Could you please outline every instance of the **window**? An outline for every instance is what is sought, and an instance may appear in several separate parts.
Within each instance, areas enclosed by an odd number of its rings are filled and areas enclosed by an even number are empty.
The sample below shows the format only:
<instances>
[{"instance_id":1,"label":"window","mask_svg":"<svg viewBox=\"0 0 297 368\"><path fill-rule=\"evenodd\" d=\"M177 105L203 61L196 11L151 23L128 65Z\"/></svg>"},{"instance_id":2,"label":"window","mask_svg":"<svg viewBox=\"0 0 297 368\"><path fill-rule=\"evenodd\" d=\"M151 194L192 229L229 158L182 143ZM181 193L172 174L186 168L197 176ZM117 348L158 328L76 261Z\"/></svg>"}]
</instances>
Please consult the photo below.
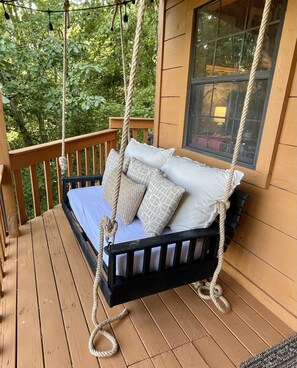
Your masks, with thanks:
<instances>
[{"instance_id":1,"label":"window","mask_svg":"<svg viewBox=\"0 0 297 368\"><path fill-rule=\"evenodd\" d=\"M195 19L195 27L192 48L192 62L188 100L187 121L185 139L185 146L189 149L230 161L232 156L247 87L249 74L251 67L264 5L264 0L219 0L211 3L196 10ZM269 93L274 63L276 56L281 22L284 12L285 0L273 0L263 46L262 57L257 69L256 80L246 124L238 162L241 165L252 168L256 166L257 157L265 115L265 110Z\"/></svg>"}]
</instances>

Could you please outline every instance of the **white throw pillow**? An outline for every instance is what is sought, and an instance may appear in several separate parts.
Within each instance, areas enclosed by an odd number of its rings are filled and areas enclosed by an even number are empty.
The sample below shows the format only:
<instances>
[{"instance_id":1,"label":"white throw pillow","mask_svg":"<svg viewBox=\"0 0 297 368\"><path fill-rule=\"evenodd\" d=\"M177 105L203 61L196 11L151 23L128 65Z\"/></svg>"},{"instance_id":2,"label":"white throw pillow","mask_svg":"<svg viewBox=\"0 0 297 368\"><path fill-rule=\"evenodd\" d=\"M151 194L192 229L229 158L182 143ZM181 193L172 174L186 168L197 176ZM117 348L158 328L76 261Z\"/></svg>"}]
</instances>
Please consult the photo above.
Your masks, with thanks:
<instances>
[{"instance_id":1,"label":"white throw pillow","mask_svg":"<svg viewBox=\"0 0 297 368\"><path fill-rule=\"evenodd\" d=\"M135 183L124 174L122 173L117 209L117 213L120 218L125 225L129 225L135 217L138 209L142 201L146 188L144 185ZM117 174L117 168L108 176L104 189L103 195L105 199L111 207L113 206L114 196Z\"/></svg>"},{"instance_id":2,"label":"white throw pillow","mask_svg":"<svg viewBox=\"0 0 297 368\"><path fill-rule=\"evenodd\" d=\"M160 174L161 172L159 169L149 166L133 157L132 157L129 164L127 173L126 175L135 182L141 184L146 185L144 186L148 187L149 182L152 177L157 174Z\"/></svg>"},{"instance_id":3,"label":"white throw pillow","mask_svg":"<svg viewBox=\"0 0 297 368\"><path fill-rule=\"evenodd\" d=\"M164 172L165 176L176 184L182 186L186 191L176 211L169 224L168 224L173 232L197 228L206 228L213 222L217 215L217 202L223 200L228 180L229 170L226 170L210 167L187 158L175 156L170 158L161 169ZM242 172L235 170L232 186L232 192L238 184L239 185L243 176Z\"/></svg>"},{"instance_id":4,"label":"white throw pillow","mask_svg":"<svg viewBox=\"0 0 297 368\"><path fill-rule=\"evenodd\" d=\"M110 151L105 164L105 169L103 175L102 181L102 185L104 186L108 177L112 171L116 168L119 160L119 155L114 149L110 149L112 150ZM125 157L124 160L123 167L123 171L126 175L126 171L127 172L130 159L131 158Z\"/></svg>"},{"instance_id":5,"label":"white throw pillow","mask_svg":"<svg viewBox=\"0 0 297 368\"><path fill-rule=\"evenodd\" d=\"M139 160L148 165L155 168L161 168L163 164L167 161L168 158L172 156L175 150L174 148L165 149L152 146L148 145L144 143L140 143L132 138L126 148L125 153L125 157L134 157Z\"/></svg>"},{"instance_id":6,"label":"white throw pillow","mask_svg":"<svg viewBox=\"0 0 297 368\"><path fill-rule=\"evenodd\" d=\"M176 209L185 190L181 187L176 185L161 175L155 175L149 182L148 188L141 204L138 210L137 215L141 222L146 233L151 236L160 234L165 228Z\"/></svg>"}]
</instances>

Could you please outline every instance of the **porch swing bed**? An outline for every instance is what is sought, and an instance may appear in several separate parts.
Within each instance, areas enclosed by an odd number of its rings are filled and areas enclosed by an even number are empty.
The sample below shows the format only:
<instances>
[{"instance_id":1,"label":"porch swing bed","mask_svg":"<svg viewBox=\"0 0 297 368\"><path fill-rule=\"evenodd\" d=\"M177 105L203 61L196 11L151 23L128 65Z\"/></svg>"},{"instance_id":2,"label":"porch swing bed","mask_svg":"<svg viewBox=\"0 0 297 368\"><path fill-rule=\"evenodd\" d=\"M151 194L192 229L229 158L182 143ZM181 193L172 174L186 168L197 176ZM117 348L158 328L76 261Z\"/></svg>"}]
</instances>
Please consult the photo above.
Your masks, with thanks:
<instances>
[{"instance_id":1,"label":"porch swing bed","mask_svg":"<svg viewBox=\"0 0 297 368\"><path fill-rule=\"evenodd\" d=\"M218 217L208 228L200 228L174 232L168 227L159 235L147 236L140 221L136 216L130 225L125 226L118 217L118 228L114 244L105 243L103 255L103 270L100 277L100 286L109 307L170 289L212 277L218 264L218 252L220 235ZM68 177L63 178L63 195L62 206L83 253L94 275L96 271L99 238L99 223L102 215L110 215L111 209L103 197L102 175L88 175L84 176ZM236 188L229 199L230 203L225 222L225 250L227 249L239 224L240 219L248 194Z\"/></svg>"}]
</instances>

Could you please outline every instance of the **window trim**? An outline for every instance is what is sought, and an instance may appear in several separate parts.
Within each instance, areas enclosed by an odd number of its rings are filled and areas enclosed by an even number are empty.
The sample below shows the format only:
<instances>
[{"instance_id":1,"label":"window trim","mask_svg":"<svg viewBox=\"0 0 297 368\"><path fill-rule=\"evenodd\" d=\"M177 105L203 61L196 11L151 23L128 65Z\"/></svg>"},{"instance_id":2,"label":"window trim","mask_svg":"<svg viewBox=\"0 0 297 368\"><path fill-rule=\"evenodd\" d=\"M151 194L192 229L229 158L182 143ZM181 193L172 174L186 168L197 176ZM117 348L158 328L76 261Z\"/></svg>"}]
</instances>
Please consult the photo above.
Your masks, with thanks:
<instances>
[{"instance_id":1,"label":"window trim","mask_svg":"<svg viewBox=\"0 0 297 368\"><path fill-rule=\"evenodd\" d=\"M278 52L276 58L269 96L267 104L257 162L254 169L250 169L243 166L237 168L244 172L244 181L260 187L265 188L269 185L282 126L287 106L289 93L296 62L297 55L296 40L292 35L297 33L297 25L294 5L292 1L288 1L282 26L282 32L280 38ZM190 78L191 63L193 58L191 47L194 34L193 26L195 19L195 9L210 2L207 0L197 0L189 2L187 9L187 20L186 39L188 51L188 62L185 66L185 74ZM222 168L228 168L231 163L199 152L194 152L189 148L184 146L186 129L179 137L178 147L176 150L177 154L186 156L205 163L211 166ZM187 113L187 103L188 91L190 84L188 84L184 97L184 129L186 125Z\"/></svg>"}]
</instances>

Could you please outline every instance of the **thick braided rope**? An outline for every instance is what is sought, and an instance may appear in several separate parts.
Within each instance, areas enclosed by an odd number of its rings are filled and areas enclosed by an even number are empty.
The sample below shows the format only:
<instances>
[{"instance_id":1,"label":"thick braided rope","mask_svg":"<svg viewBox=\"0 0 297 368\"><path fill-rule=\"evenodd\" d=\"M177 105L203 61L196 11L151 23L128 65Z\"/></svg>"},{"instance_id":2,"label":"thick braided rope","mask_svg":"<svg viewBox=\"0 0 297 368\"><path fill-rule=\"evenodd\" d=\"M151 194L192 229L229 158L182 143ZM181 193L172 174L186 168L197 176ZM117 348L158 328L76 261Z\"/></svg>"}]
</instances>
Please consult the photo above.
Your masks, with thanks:
<instances>
[{"instance_id":1,"label":"thick braided rope","mask_svg":"<svg viewBox=\"0 0 297 368\"><path fill-rule=\"evenodd\" d=\"M128 89L126 99L124 119L124 123L122 133L121 143L119 155L119 162L117 168L117 173L115 190L112 210L111 221L115 221L118 199L119 195L120 183L125 151L127 144L129 131L129 127L132 105L132 101L135 84L137 67L138 65L139 54L142 31L144 18L144 14L146 2L145 0L141 0L138 14L135 37L133 51L131 67L129 81Z\"/></svg>"},{"instance_id":2,"label":"thick braided rope","mask_svg":"<svg viewBox=\"0 0 297 368\"><path fill-rule=\"evenodd\" d=\"M61 144L62 148L61 156L59 158L59 163L61 170L62 176L64 176L67 170L67 160L65 152L65 136L66 114L66 93L67 71L67 35L69 15L68 10L69 12L69 2L65 1L64 6L65 11L64 14L64 35L63 58L63 76L62 99L62 140Z\"/></svg>"},{"instance_id":3,"label":"thick braided rope","mask_svg":"<svg viewBox=\"0 0 297 368\"><path fill-rule=\"evenodd\" d=\"M117 228L117 223L115 219L116 215L119 194L121 177L125 149L127 144L127 137L129 130L129 125L132 103L132 97L134 89L140 44L140 40L142 32L143 20L144 20L145 0L141 0L137 21L135 40L133 50L132 63L126 102L125 109L124 122L119 159L119 163L117 169L117 177L114 196L111 220L104 216L102 217L100 224L100 232L99 247L97 259L97 264L93 287L93 297L92 320L95 327L90 336L89 341L89 350L92 355L99 357L109 357L114 355L118 349L118 343L114 336L113 336L102 328L113 322L121 319L128 314L128 310L124 309L122 313L117 316L107 319L99 324L97 320L98 296L98 288L102 266L104 239L104 231L106 239L114 238ZM112 348L107 351L100 351L95 349L94 344L94 340L98 332L112 343Z\"/></svg>"},{"instance_id":4,"label":"thick braided rope","mask_svg":"<svg viewBox=\"0 0 297 368\"><path fill-rule=\"evenodd\" d=\"M127 79L126 74L125 55L124 34L123 24L122 11L122 6L119 7L120 11L120 30L121 48L122 67L123 78L124 88L124 94L125 104L126 106L127 94ZM127 139L127 143L129 143L130 139L130 135L128 130Z\"/></svg>"},{"instance_id":5,"label":"thick braided rope","mask_svg":"<svg viewBox=\"0 0 297 368\"><path fill-rule=\"evenodd\" d=\"M125 58L125 54L124 35L123 25L122 12L122 6L119 7L120 11L120 30L121 48L122 67L123 76L124 90L125 101L126 101L127 89L127 84L126 71Z\"/></svg>"},{"instance_id":6,"label":"thick braided rope","mask_svg":"<svg viewBox=\"0 0 297 368\"><path fill-rule=\"evenodd\" d=\"M248 84L242 113L236 140L232 161L230 167L226 190L223 201L218 204L218 212L220 216L219 228L220 230L220 240L218 252L218 264L213 276L211 282L203 285L199 284L198 287L198 292L201 297L205 299L211 299L217 308L224 313L228 312L230 308L229 302L217 292L217 280L222 267L225 241L225 226L224 226L229 195L231 190L235 168L239 154L243 133L245 126L256 76L257 67L260 60L265 32L272 0L266 0L264 8L255 51ZM209 296L206 296L201 290L209 290ZM221 306L217 300L218 297L223 303L224 307Z\"/></svg>"},{"instance_id":7,"label":"thick braided rope","mask_svg":"<svg viewBox=\"0 0 297 368\"><path fill-rule=\"evenodd\" d=\"M118 316L112 317L98 324L97 318L98 298L98 289L99 285L102 266L103 251L104 241L104 229L109 229L105 236L109 237L114 235L117 229L117 225L116 221L113 228L109 220L106 216L102 216L100 224L100 234L99 247L97 259L97 265L96 272L93 285L93 300L92 317L92 321L95 327L90 336L89 341L89 350L91 354L97 357L108 357L112 356L116 353L118 349L118 345L117 341L113 335L103 329L105 326L121 319L128 314L128 310L124 309L122 313ZM99 333L110 341L113 347L109 350L103 351L99 351L95 349L94 344L94 340L98 333Z\"/></svg>"}]
</instances>

